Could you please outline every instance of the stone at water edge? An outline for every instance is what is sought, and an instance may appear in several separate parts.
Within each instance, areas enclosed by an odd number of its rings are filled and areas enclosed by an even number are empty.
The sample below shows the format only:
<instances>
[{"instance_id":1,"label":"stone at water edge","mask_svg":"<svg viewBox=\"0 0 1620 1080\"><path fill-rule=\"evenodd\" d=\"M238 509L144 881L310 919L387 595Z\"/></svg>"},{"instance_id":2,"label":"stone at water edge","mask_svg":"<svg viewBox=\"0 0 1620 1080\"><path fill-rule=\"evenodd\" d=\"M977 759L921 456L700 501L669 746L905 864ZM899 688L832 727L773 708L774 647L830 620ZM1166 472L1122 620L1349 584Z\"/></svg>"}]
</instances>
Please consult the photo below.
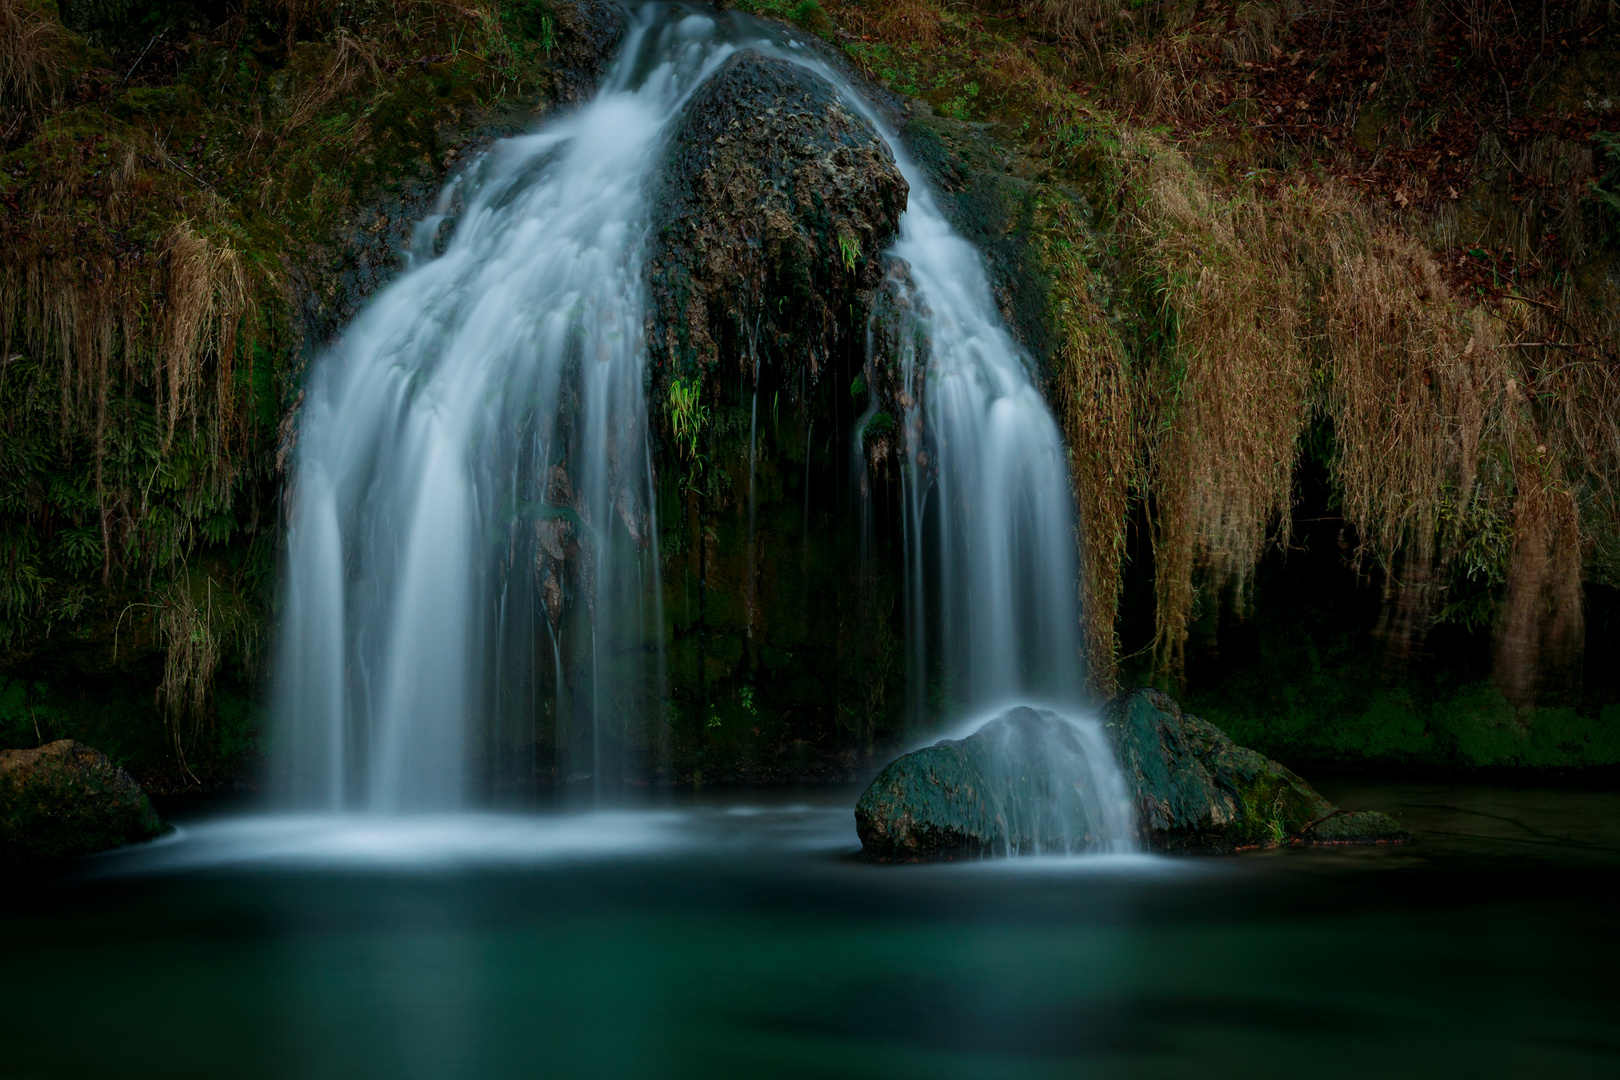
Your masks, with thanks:
<instances>
[{"instance_id":1,"label":"stone at water edge","mask_svg":"<svg viewBox=\"0 0 1620 1080\"><path fill-rule=\"evenodd\" d=\"M72 858L154 838L165 829L138 783L99 751L66 738L35 749L0 751L0 863L41 861Z\"/></svg>"},{"instance_id":2,"label":"stone at water edge","mask_svg":"<svg viewBox=\"0 0 1620 1080\"><path fill-rule=\"evenodd\" d=\"M1284 844L1359 844L1403 842L1411 838L1391 817L1375 812L1345 812L1333 806L1309 784L1282 765L1235 743L1212 724L1183 712L1171 697L1153 689L1134 689L1115 697L1105 709L1105 725L1134 796L1143 834L1150 847L1159 851L1227 852L1249 847L1272 847Z\"/></svg>"},{"instance_id":3,"label":"stone at water edge","mask_svg":"<svg viewBox=\"0 0 1620 1080\"><path fill-rule=\"evenodd\" d=\"M922 861L1048 850L1084 850L1103 824L1097 803L1080 797L1096 790L1097 778L1073 728L1053 714L1017 707L964 740L948 740L900 757L883 769L858 802L854 813L865 856L882 861ZM1139 839L1156 851L1217 853L1287 844L1360 844L1404 842L1410 838L1393 819L1381 813L1340 811L1288 768L1234 742L1212 724L1184 713L1170 697L1154 690L1133 690L1114 699L1105 710L1105 728L1131 796Z\"/></svg>"},{"instance_id":4,"label":"stone at water edge","mask_svg":"<svg viewBox=\"0 0 1620 1080\"><path fill-rule=\"evenodd\" d=\"M963 740L946 740L898 758L883 769L857 803L855 814L865 856L884 861L923 861L1021 853L1077 851L1092 848L1109 833L1106 809L1099 805L1101 782L1076 728L1051 712L1016 706Z\"/></svg>"}]
</instances>

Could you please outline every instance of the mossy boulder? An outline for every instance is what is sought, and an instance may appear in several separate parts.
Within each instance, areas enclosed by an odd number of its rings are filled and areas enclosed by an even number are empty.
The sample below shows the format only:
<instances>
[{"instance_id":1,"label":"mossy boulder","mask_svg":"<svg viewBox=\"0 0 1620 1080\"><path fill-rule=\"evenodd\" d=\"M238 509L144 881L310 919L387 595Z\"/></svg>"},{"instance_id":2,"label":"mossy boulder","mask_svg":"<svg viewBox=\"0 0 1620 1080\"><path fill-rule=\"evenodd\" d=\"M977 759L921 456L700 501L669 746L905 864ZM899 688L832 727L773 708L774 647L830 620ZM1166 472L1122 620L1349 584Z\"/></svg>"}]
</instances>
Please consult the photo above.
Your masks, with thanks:
<instances>
[{"instance_id":1,"label":"mossy boulder","mask_svg":"<svg viewBox=\"0 0 1620 1080\"><path fill-rule=\"evenodd\" d=\"M865 856L882 861L919 861L997 855L1108 849L1112 840L1130 836L1156 851L1220 853L1286 844L1359 844L1403 842L1410 837L1384 813L1341 811L1289 769L1233 742L1210 723L1183 713L1174 700L1157 691L1139 688L1115 698L1104 711L1103 736L1088 744L1087 730L1044 710L1016 707L963 740L947 740L900 757L883 769L857 803L855 817ZM1105 760L1112 749L1122 771L1128 808L1118 806L1121 790Z\"/></svg>"},{"instance_id":2,"label":"mossy boulder","mask_svg":"<svg viewBox=\"0 0 1620 1080\"><path fill-rule=\"evenodd\" d=\"M1237 745L1214 725L1183 712L1171 697L1153 689L1134 689L1115 698L1105 709L1105 726L1133 794L1143 839L1156 851L1222 852L1292 843L1387 843L1409 839L1396 822L1381 813L1340 811L1297 774L1257 752Z\"/></svg>"},{"instance_id":3,"label":"mossy boulder","mask_svg":"<svg viewBox=\"0 0 1620 1080\"><path fill-rule=\"evenodd\" d=\"M1129 824L1115 807L1119 793L1106 791L1109 770L1097 762L1108 751L1099 738L1088 747L1085 731L1049 711L1016 706L962 740L946 740L903 756L886 766L858 801L854 814L866 857L887 861L914 861L1014 854L1060 853L1101 848L1129 834Z\"/></svg>"},{"instance_id":4,"label":"mossy boulder","mask_svg":"<svg viewBox=\"0 0 1620 1080\"><path fill-rule=\"evenodd\" d=\"M99 751L67 738L38 748L0 751L0 862L28 862L72 858L155 838L164 828L140 786Z\"/></svg>"},{"instance_id":5,"label":"mossy boulder","mask_svg":"<svg viewBox=\"0 0 1620 1080\"><path fill-rule=\"evenodd\" d=\"M851 109L831 85L804 67L744 49L730 57L694 94L674 126L653 214L648 274L655 315L652 354L672 363L671 375L694 374L725 356L752 365L766 360L807 362L815 372L833 348L853 304L864 309L863 296L877 287L884 273L883 251L895 238L909 192L888 145L870 123Z\"/></svg>"}]
</instances>

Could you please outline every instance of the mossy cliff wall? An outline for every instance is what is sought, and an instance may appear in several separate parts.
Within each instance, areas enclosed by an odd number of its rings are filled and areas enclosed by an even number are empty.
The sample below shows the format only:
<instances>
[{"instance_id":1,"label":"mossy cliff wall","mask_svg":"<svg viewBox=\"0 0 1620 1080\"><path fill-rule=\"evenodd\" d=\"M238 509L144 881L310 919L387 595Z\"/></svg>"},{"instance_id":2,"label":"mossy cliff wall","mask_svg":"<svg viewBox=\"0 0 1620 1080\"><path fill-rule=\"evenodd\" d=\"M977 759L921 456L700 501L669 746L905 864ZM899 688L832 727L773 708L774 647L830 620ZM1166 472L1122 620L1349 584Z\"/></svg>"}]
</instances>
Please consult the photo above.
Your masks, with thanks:
<instances>
[{"instance_id":1,"label":"mossy cliff wall","mask_svg":"<svg viewBox=\"0 0 1620 1080\"><path fill-rule=\"evenodd\" d=\"M286 442L304 365L376 286L396 271L410 231L458 160L493 136L529 128L547 109L589 93L619 31L619 18L603 4L376 2L323 6L273 2L144 4L5 0L5 83L0 92L0 602L0 743L22 746L70 735L102 748L158 788L233 777L263 749L264 646L269 634Z\"/></svg>"},{"instance_id":2,"label":"mossy cliff wall","mask_svg":"<svg viewBox=\"0 0 1620 1080\"><path fill-rule=\"evenodd\" d=\"M1551 765L1614 762L1619 439L1613 386L1620 177L1612 15L1577 4L1538 8L1531 40L1500 10L1470 38L1433 4L1321 17L1283 4L1160 5L1132 19L1052 0L1013 15L991 6L749 0L743 9L791 21L902 104L894 118L957 227L983 251L1008 322L1030 350L1068 435L1079 515L1087 666L1100 694L1135 680L1179 686L1197 712L1288 764ZM320 9L273 0L143 5L0 0L15 46L0 95L0 616L0 743L80 737L161 787L236 776L264 745L264 676L286 444L304 364L399 263L413 224L466 152L588 91L619 25L606 5L518 0L464 4L379 0ZM896 448L856 426L872 403L896 417L894 372L866 349L867 317L890 273L876 221L852 212L798 227L694 302L690 267L666 281L652 380L664 622L630 647L663 655L662 684L625 693L669 705L615 735L631 760L686 778L837 776L900 734L904 714ZM1507 108L1447 113L1432 101L1470 100L1484 55L1513 57ZM762 350L741 316L769 295L788 312ZM517 746L565 773L565 745Z\"/></svg>"}]
</instances>

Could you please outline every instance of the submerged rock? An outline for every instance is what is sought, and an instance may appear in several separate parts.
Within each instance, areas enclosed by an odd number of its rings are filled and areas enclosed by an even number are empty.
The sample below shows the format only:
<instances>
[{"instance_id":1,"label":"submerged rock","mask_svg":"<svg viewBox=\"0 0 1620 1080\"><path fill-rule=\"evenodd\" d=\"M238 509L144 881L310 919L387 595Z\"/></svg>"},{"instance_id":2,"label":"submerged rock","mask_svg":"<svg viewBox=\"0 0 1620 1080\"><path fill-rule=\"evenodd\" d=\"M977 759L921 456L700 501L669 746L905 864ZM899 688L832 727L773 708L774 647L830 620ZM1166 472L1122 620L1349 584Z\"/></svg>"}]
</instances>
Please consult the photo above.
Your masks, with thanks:
<instances>
[{"instance_id":1,"label":"submerged rock","mask_svg":"<svg viewBox=\"0 0 1620 1080\"><path fill-rule=\"evenodd\" d=\"M1103 738L1088 739L1088 731L1044 710L1016 707L963 740L947 740L903 756L886 766L856 804L855 815L864 854L873 859L909 861L1023 853L1107 849L1137 841L1156 851L1217 853L1287 844L1357 844L1402 842L1410 837L1384 813L1340 811L1289 769L1235 743L1207 721L1185 714L1168 695L1146 689L1126 692L1106 706Z\"/></svg>"},{"instance_id":2,"label":"submerged rock","mask_svg":"<svg viewBox=\"0 0 1620 1080\"><path fill-rule=\"evenodd\" d=\"M1122 790L1109 783L1111 768L1098 766L1108 752L1101 739L1047 711L1017 706L962 740L945 740L890 762L861 797L854 812L865 855L881 860L925 860L1011 854L1058 853L1122 846L1129 840L1130 823L1120 811Z\"/></svg>"},{"instance_id":3,"label":"submerged rock","mask_svg":"<svg viewBox=\"0 0 1620 1080\"><path fill-rule=\"evenodd\" d=\"M828 82L801 66L747 49L735 53L695 92L675 124L653 214L648 280L655 310L652 354L673 359L678 372L711 365L722 356L802 358L815 370L835 340L849 304L876 287L883 276L883 250L894 240L909 191L887 144L870 123L851 109Z\"/></svg>"},{"instance_id":4,"label":"submerged rock","mask_svg":"<svg viewBox=\"0 0 1620 1080\"><path fill-rule=\"evenodd\" d=\"M66 738L35 749L0 751L0 862L39 861L77 857L152 838L162 833L163 826L138 783L99 751Z\"/></svg>"},{"instance_id":5,"label":"submerged rock","mask_svg":"<svg viewBox=\"0 0 1620 1080\"><path fill-rule=\"evenodd\" d=\"M1183 712L1171 697L1152 689L1136 689L1116 697L1105 709L1105 725L1133 795L1143 838L1154 850L1219 852L1286 844L1401 842L1410 838L1393 819L1380 813L1340 811L1295 773L1255 751L1237 745L1214 725Z\"/></svg>"}]
</instances>

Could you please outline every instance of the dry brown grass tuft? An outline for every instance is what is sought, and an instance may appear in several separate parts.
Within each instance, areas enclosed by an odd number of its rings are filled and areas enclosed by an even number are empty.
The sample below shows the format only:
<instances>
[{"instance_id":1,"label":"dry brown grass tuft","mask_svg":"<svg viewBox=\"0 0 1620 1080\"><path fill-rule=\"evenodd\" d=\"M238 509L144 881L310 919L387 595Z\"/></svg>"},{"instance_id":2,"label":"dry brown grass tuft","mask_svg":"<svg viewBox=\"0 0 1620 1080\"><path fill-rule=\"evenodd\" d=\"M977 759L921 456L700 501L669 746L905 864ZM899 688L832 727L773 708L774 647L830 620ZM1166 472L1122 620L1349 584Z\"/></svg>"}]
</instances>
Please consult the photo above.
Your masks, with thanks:
<instances>
[{"instance_id":1,"label":"dry brown grass tuft","mask_svg":"<svg viewBox=\"0 0 1620 1080\"><path fill-rule=\"evenodd\" d=\"M889 0L878 5L878 12L870 15L868 24L871 29L890 39L924 44L939 41L942 23L937 7L927 0Z\"/></svg>"},{"instance_id":2,"label":"dry brown grass tuft","mask_svg":"<svg viewBox=\"0 0 1620 1080\"><path fill-rule=\"evenodd\" d=\"M1121 15L1121 5L1103 0L1037 0L1030 10L1031 21L1042 30L1071 42L1081 43L1093 41L1106 31L1111 23Z\"/></svg>"},{"instance_id":3,"label":"dry brown grass tuft","mask_svg":"<svg viewBox=\"0 0 1620 1080\"><path fill-rule=\"evenodd\" d=\"M202 744L214 717L212 694L216 674L227 653L233 649L251 662L259 643L259 624L249 616L239 597L220 587L208 576L183 574L160 593L156 625L165 653L164 673L156 695L168 725L171 742L180 767L196 782L187 762L187 750Z\"/></svg>"},{"instance_id":4,"label":"dry brown grass tuft","mask_svg":"<svg viewBox=\"0 0 1620 1080\"><path fill-rule=\"evenodd\" d=\"M13 136L28 116L54 105L61 96L71 36L54 14L46 12L31 0L0 0L0 136Z\"/></svg>"},{"instance_id":5,"label":"dry brown grass tuft","mask_svg":"<svg viewBox=\"0 0 1620 1080\"><path fill-rule=\"evenodd\" d=\"M239 255L226 244L211 242L183 220L170 227L164 256L166 275L163 330L156 361L161 391L157 402L166 415L167 437L171 439L183 412L194 428L205 409L212 417L216 444L227 448L236 429L240 427L233 367L238 353L237 330L251 310L250 290ZM204 371L210 360L212 371ZM211 389L213 401L206 400Z\"/></svg>"},{"instance_id":6,"label":"dry brown grass tuft","mask_svg":"<svg viewBox=\"0 0 1620 1080\"><path fill-rule=\"evenodd\" d=\"M299 48L289 66L289 72L296 84L278 133L283 141L323 112L333 101L353 95L378 80L380 73L376 46L340 28L333 32L329 42L306 44Z\"/></svg>"}]
</instances>

